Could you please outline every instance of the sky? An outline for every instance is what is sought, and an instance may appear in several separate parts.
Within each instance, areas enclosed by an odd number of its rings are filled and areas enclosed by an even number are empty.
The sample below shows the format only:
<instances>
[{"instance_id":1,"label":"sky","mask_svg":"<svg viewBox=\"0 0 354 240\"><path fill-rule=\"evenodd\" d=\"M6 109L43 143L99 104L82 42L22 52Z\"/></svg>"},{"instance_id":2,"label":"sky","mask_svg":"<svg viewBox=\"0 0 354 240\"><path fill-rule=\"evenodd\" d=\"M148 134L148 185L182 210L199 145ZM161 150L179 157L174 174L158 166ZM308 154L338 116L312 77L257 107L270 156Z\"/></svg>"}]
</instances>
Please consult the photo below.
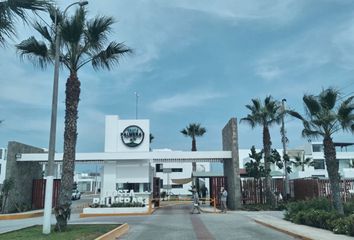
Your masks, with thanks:
<instances>
[{"instance_id":1,"label":"sky","mask_svg":"<svg viewBox=\"0 0 354 240\"><path fill-rule=\"evenodd\" d=\"M204 0L134 0L104 0L91 2L86 6L90 17L100 15L113 16L116 21L109 37L110 41L122 42L134 50L133 54L122 58L118 66L109 71L105 70L95 71L89 65L79 70L78 75L81 82L81 92L79 108L77 152L99 152L104 150L104 115L119 115L121 119L136 119L136 91L138 95L138 118L150 120L151 131L155 138L151 148L169 148L175 150L191 150L191 141L179 132L190 123L201 123L207 130L205 135L197 139L197 150L222 150L221 131L230 118L244 118L248 113L245 105L251 103L251 98L263 99L270 94L277 100L286 99L288 108L304 113L302 98L304 94L318 94L323 89L334 86L346 97L354 95L354 0L220 0L216 1ZM0 77L1 85L0 103L1 117L4 121L0 128L0 146L6 147L8 141L17 141L48 149L53 77L53 66L42 70L16 54L15 44L33 35L37 37L35 31L19 22L17 26L18 36L9 42L7 48L0 48ZM57 138L56 151L62 153L63 145L65 82L69 72L63 68L60 73ZM247 124L239 123L239 147L249 149L253 145L260 149L262 145L262 128L251 129ZM284 120L290 149L301 146L309 140L301 137L301 122L288 117ZM281 148L280 126L272 126L271 133L273 148ZM349 133L334 135L334 141L354 141L353 136ZM74 1L62 0L56 2L62 9ZM74 7L67 14L73 14Z\"/></svg>"}]
</instances>

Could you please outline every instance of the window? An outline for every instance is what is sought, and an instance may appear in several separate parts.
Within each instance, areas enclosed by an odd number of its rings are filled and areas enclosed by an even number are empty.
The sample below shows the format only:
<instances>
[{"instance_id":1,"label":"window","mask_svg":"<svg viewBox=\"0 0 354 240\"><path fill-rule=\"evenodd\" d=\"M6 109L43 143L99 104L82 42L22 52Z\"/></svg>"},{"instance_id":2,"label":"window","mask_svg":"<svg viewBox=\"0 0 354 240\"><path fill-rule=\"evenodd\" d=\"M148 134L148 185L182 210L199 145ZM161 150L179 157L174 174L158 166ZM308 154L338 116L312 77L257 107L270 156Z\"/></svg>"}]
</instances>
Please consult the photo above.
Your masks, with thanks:
<instances>
[{"instance_id":1,"label":"window","mask_svg":"<svg viewBox=\"0 0 354 240\"><path fill-rule=\"evenodd\" d=\"M323 147L322 144L315 144L311 147L313 147L313 152L322 152L323 151Z\"/></svg>"},{"instance_id":2,"label":"window","mask_svg":"<svg viewBox=\"0 0 354 240\"><path fill-rule=\"evenodd\" d=\"M172 172L183 172L183 169L181 168L172 168L172 170L171 168Z\"/></svg>"},{"instance_id":3,"label":"window","mask_svg":"<svg viewBox=\"0 0 354 240\"><path fill-rule=\"evenodd\" d=\"M163 164L156 164L156 172L163 172Z\"/></svg>"},{"instance_id":4,"label":"window","mask_svg":"<svg viewBox=\"0 0 354 240\"><path fill-rule=\"evenodd\" d=\"M314 169L325 169L324 160L322 159L315 159L317 160L313 160L313 163Z\"/></svg>"},{"instance_id":5,"label":"window","mask_svg":"<svg viewBox=\"0 0 354 240\"><path fill-rule=\"evenodd\" d=\"M181 184L175 184L173 185L170 186L174 189L177 188L183 188L183 185Z\"/></svg>"}]
</instances>

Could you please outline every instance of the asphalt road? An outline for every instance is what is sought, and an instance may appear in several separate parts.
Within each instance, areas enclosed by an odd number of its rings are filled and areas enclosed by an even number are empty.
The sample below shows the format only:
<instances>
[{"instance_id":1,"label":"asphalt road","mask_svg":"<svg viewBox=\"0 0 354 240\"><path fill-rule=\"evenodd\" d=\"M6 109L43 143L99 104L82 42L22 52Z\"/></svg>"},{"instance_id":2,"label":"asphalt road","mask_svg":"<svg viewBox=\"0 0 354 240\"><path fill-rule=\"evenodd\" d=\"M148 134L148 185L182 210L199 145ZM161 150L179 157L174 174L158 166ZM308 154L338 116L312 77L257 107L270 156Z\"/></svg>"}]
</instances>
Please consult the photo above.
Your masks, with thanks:
<instances>
[{"instance_id":1,"label":"asphalt road","mask_svg":"<svg viewBox=\"0 0 354 240\"><path fill-rule=\"evenodd\" d=\"M100 217L99 222L116 223L128 223L130 227L129 233L125 235L120 239L127 240L162 240L166 239L173 240L192 240L196 239L201 240L207 240L212 239L219 240L233 240L237 239L242 240L254 240L258 239L267 240L280 240L295 239L295 238L258 224L248 217L230 211L226 214L214 214L210 213L194 214L190 214L190 205L179 205L177 206L167 207L159 209L152 215L148 216L112 217ZM99 218L87 218L85 219L78 219L70 222L95 222Z\"/></svg>"}]
</instances>

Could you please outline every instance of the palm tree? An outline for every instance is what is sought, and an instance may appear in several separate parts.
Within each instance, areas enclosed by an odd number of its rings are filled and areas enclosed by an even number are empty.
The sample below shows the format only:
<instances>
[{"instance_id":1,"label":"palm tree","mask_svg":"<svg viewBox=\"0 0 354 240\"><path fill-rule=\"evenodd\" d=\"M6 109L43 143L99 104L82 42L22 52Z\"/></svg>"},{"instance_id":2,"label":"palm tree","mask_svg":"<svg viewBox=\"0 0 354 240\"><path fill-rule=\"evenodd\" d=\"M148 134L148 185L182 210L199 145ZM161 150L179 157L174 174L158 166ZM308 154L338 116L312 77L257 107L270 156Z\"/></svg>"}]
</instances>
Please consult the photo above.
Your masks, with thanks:
<instances>
[{"instance_id":1,"label":"palm tree","mask_svg":"<svg viewBox=\"0 0 354 240\"><path fill-rule=\"evenodd\" d=\"M292 164L296 167L301 167L301 171L305 171L305 165L309 166L313 166L314 164L313 159L309 157L305 158L305 159L299 155L298 155L294 157L294 161L291 161Z\"/></svg>"},{"instance_id":2,"label":"palm tree","mask_svg":"<svg viewBox=\"0 0 354 240\"><path fill-rule=\"evenodd\" d=\"M269 130L270 127L275 124L280 124L282 114L281 107L279 102L274 100L270 95L265 98L263 105L259 99L252 99L252 104L245 106L252 112L245 117L241 119L240 122L244 122L248 124L253 128L260 125L263 129L263 146L265 166L265 170L267 174L265 180L266 178L266 199L267 203L275 204L275 198L271 191L271 178L270 174L271 154L271 138Z\"/></svg>"},{"instance_id":3,"label":"palm tree","mask_svg":"<svg viewBox=\"0 0 354 240\"><path fill-rule=\"evenodd\" d=\"M58 206L54 207L57 221L56 230L62 231L66 228L67 220L70 216L71 196L72 189L77 137L78 106L80 98L80 82L78 76L78 70L88 63L91 63L93 68L97 70L101 68L111 69L118 61L122 56L133 51L121 43L111 42L105 47L107 40L108 34L114 21L112 17L98 16L86 21L87 12L82 8L78 8L73 17L63 19L62 13L55 9L50 10L51 17L54 22L54 11L58 11L62 42L60 57L61 64L67 68L70 73L66 83L65 118L64 141L63 169L61 181L61 188ZM47 42L47 44L31 37L16 46L21 56L25 56L42 67L53 62L55 50L55 35L46 27L37 22L34 27L42 36Z\"/></svg>"},{"instance_id":4,"label":"palm tree","mask_svg":"<svg viewBox=\"0 0 354 240\"><path fill-rule=\"evenodd\" d=\"M340 194L340 185L339 187L340 176L338 172L339 168L339 163L336 157L336 152L332 137L336 133L342 130L354 133L354 113L353 115L354 105L353 101L354 97L353 95L340 103L336 100L340 99L340 93L336 90L332 88L325 89L327 90L322 90L320 94L316 96L312 95L304 95L303 99L305 107L305 117L294 111L288 111L292 116L301 120L303 124L302 137L319 138L323 138L324 156L327 168L328 176L329 176L332 200L334 209L340 214L343 214L343 206Z\"/></svg>"},{"instance_id":5,"label":"palm tree","mask_svg":"<svg viewBox=\"0 0 354 240\"><path fill-rule=\"evenodd\" d=\"M15 22L19 19L26 23L28 18L27 11L44 11L51 1L37 0L7 0L5 1L0 1L0 45L4 46L6 42L6 37L9 38L13 37L16 33L15 26Z\"/></svg>"},{"instance_id":6,"label":"palm tree","mask_svg":"<svg viewBox=\"0 0 354 240\"><path fill-rule=\"evenodd\" d=\"M202 128L200 123L191 123L182 130L180 131L184 136L193 138L192 139L192 147L191 151L197 151L196 141L196 137L198 137L203 136L206 131L206 130L203 126ZM192 162L192 170L193 172L196 171L196 162Z\"/></svg>"}]
</instances>

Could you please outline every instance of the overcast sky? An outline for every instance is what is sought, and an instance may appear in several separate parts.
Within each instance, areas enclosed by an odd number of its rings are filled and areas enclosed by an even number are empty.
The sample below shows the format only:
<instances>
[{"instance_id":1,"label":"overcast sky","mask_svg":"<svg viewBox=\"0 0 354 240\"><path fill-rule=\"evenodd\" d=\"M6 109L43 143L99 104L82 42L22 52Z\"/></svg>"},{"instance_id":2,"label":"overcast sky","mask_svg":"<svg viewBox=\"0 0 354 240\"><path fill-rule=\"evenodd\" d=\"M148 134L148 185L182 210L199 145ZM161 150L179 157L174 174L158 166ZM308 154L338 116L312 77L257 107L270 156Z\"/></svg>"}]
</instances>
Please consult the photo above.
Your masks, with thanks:
<instances>
[{"instance_id":1,"label":"overcast sky","mask_svg":"<svg viewBox=\"0 0 354 240\"><path fill-rule=\"evenodd\" d=\"M91 2L87 6L90 16L101 15L113 16L117 21L109 40L123 42L134 50L134 54L121 59L119 66L110 71L103 70L96 72L89 65L78 72L82 85L81 99L79 108L77 152L92 152L103 151L104 141L104 115L118 115L123 119L135 118L135 92L139 93L138 118L150 119L151 131L155 137L152 147L190 150L192 141L181 134L180 130L192 122L200 122L207 130L206 135L197 140L198 150L221 150L221 130L231 117L241 118L246 116L248 112L245 106L254 98L264 99L269 94L279 100L286 98L288 107L303 113L302 94L318 94L322 88L337 87L346 96L354 94L354 0L212 0L149 0L104 0ZM0 70L1 90L0 98L1 118L5 120L0 129L0 145L5 147L10 139L40 147L48 148L53 67L42 70L33 66L28 60L21 61L12 45L36 33L28 27L18 24L19 34L6 49L1 48ZM239 124L239 148L249 148L254 144L258 149L263 145L261 128L251 129L248 125ZM60 72L60 87L57 138L57 152L62 152L63 146L64 106L64 87L68 73L65 69ZM286 125L290 149L302 145L308 140L301 138L301 123L287 117ZM280 128L274 125L271 134L273 147L281 147ZM353 141L353 136L348 133L336 136L334 141ZM58 1L59 6L63 8L74 1Z\"/></svg>"}]
</instances>

